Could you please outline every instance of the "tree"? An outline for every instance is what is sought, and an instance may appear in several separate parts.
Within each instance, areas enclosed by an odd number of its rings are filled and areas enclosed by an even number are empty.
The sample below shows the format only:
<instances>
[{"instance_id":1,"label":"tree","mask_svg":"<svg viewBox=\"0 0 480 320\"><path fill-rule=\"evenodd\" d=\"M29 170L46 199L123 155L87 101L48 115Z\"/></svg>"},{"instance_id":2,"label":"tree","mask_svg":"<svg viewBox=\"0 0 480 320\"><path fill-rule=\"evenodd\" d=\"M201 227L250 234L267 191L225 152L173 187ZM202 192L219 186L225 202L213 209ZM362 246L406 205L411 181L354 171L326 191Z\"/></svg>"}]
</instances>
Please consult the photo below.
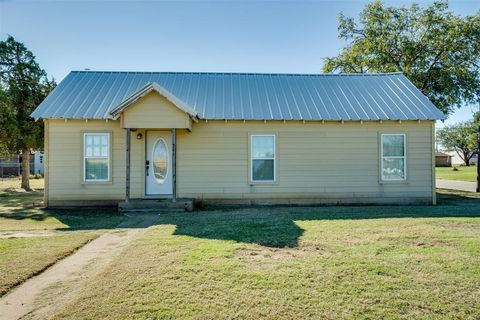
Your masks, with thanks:
<instances>
[{"instance_id":1,"label":"tree","mask_svg":"<svg viewBox=\"0 0 480 320\"><path fill-rule=\"evenodd\" d=\"M426 8L421 8L415 4L408 7L395 8L385 6L381 1L375 1L366 6L361 13L358 21L340 14L339 19L339 38L349 42L338 56L324 59L323 72L365 73L370 72L402 72L441 110L447 115L463 104L476 102L480 92L480 12L471 16L457 16L448 10L448 2L443 1L437 2Z\"/></svg>"},{"instance_id":2,"label":"tree","mask_svg":"<svg viewBox=\"0 0 480 320\"><path fill-rule=\"evenodd\" d=\"M30 116L33 111L55 86L55 80L48 80L46 73L35 60L35 56L21 43L16 41L11 35L4 41L0 41L0 151L11 154L22 153L22 180L21 187L26 190L30 190L29 179L30 168L29 160L32 150L37 150L43 147L43 123L34 121Z\"/></svg>"},{"instance_id":3,"label":"tree","mask_svg":"<svg viewBox=\"0 0 480 320\"><path fill-rule=\"evenodd\" d=\"M477 125L475 121L472 120L463 122L449 126L447 126L437 132L437 138L439 143L448 151L455 151L465 163L466 167L470 165L470 160L477 152Z\"/></svg>"}]
</instances>

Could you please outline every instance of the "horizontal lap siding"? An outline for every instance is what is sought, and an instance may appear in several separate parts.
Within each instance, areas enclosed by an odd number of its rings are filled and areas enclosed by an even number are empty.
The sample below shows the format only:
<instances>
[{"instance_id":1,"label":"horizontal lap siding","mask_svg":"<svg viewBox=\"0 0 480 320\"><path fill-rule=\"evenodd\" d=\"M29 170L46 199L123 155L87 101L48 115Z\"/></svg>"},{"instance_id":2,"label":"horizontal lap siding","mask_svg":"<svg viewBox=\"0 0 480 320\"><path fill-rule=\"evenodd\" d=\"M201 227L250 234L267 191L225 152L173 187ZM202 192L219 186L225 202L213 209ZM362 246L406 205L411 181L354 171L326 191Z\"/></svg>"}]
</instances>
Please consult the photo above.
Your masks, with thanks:
<instances>
[{"instance_id":1,"label":"horizontal lap siding","mask_svg":"<svg viewBox=\"0 0 480 320\"><path fill-rule=\"evenodd\" d=\"M194 125L192 133L185 132L179 135L178 148L178 191L180 196L209 199L216 198L230 199L255 198L315 197L319 198L372 197L409 197L430 198L432 194L431 159L431 122L418 122L350 123L322 123L268 122L210 122L206 123L202 122ZM248 135L257 133L277 133L277 152L278 180L276 184L249 186L248 181ZM408 179L407 183L379 183L379 132L407 134L407 157Z\"/></svg>"},{"instance_id":2,"label":"horizontal lap siding","mask_svg":"<svg viewBox=\"0 0 480 320\"><path fill-rule=\"evenodd\" d=\"M144 96L127 108L123 115L125 128L189 128L191 124L191 120L187 114L179 109L166 99L155 92L151 92Z\"/></svg>"},{"instance_id":3,"label":"horizontal lap siding","mask_svg":"<svg viewBox=\"0 0 480 320\"><path fill-rule=\"evenodd\" d=\"M111 121L91 120L87 122L79 120L49 120L49 195L49 200L120 200L125 198L125 130L121 129L119 121ZM84 131L93 132L103 132L108 131L112 133L111 148L112 156L111 167L111 182L98 184L83 184L83 145L82 135ZM139 197L143 194L144 140L135 140L136 131L132 136L132 150L131 159L132 163L131 174L132 187L131 192L133 197Z\"/></svg>"},{"instance_id":4,"label":"horizontal lap siding","mask_svg":"<svg viewBox=\"0 0 480 320\"><path fill-rule=\"evenodd\" d=\"M336 123L266 122L240 122L202 121L193 125L192 132L178 129L177 177L177 191L179 197L190 197L210 199L315 198L321 199L338 198L432 198L431 122L417 122L351 123ZM120 121L49 120L49 200L122 200L125 195L125 130L120 128ZM112 182L108 184L82 184L82 131L112 131ZM248 133L277 133L277 150L278 182L273 185L249 185L248 178ZM408 179L407 184L379 184L379 170L379 132L407 133ZM132 133L131 176L131 193L134 198L143 197L144 191L145 139L137 140L136 136L139 132L146 136L144 129Z\"/></svg>"}]
</instances>

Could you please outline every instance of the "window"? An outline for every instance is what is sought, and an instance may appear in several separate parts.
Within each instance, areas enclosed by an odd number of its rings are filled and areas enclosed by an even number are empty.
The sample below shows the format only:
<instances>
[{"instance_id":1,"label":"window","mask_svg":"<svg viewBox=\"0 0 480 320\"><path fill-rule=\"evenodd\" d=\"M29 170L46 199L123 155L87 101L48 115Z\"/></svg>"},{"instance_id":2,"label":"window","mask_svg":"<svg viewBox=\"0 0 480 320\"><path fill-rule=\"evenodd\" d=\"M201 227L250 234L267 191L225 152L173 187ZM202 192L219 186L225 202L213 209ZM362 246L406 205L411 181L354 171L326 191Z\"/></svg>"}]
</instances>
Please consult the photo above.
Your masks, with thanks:
<instances>
[{"instance_id":1,"label":"window","mask_svg":"<svg viewBox=\"0 0 480 320\"><path fill-rule=\"evenodd\" d=\"M167 175L168 165L168 150L167 145L164 139L160 137L156 142L153 149L153 157L152 155L153 169L154 177L159 184L164 183Z\"/></svg>"},{"instance_id":2,"label":"window","mask_svg":"<svg viewBox=\"0 0 480 320\"><path fill-rule=\"evenodd\" d=\"M110 158L109 160L110 152L110 135L107 133L84 133L84 181L109 181L110 177Z\"/></svg>"},{"instance_id":3,"label":"window","mask_svg":"<svg viewBox=\"0 0 480 320\"><path fill-rule=\"evenodd\" d=\"M275 135L251 135L251 181L258 182L271 182L275 181Z\"/></svg>"},{"instance_id":4,"label":"window","mask_svg":"<svg viewBox=\"0 0 480 320\"><path fill-rule=\"evenodd\" d=\"M393 180L406 180L406 155L405 134L381 134L381 152L382 156L381 161L381 172L382 180L388 181Z\"/></svg>"}]
</instances>

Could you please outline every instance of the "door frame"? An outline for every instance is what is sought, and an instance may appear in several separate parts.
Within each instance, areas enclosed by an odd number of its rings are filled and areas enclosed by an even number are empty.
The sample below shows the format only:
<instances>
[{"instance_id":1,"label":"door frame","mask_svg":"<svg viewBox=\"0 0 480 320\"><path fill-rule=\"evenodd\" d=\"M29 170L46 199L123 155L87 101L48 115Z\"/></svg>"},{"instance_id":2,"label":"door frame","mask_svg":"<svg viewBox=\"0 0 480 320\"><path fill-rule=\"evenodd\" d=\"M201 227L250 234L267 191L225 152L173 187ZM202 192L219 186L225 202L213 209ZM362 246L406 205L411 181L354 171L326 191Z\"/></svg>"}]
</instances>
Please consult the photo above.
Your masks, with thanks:
<instances>
[{"instance_id":1,"label":"door frame","mask_svg":"<svg viewBox=\"0 0 480 320\"><path fill-rule=\"evenodd\" d=\"M175 183L174 179L173 172L172 173L172 188L170 194L148 194L147 187L147 177L145 168L148 157L148 131L152 132L159 131L168 132L172 134L171 130L165 129L144 129L144 147L143 168L143 172L144 188L143 197L149 199L172 199L174 192L174 188L173 184ZM173 135L172 137L171 145L167 147L169 147L169 161L173 161ZM171 170L167 171L169 172L174 170L173 167L173 162L171 165ZM161 139L165 140L164 138Z\"/></svg>"}]
</instances>

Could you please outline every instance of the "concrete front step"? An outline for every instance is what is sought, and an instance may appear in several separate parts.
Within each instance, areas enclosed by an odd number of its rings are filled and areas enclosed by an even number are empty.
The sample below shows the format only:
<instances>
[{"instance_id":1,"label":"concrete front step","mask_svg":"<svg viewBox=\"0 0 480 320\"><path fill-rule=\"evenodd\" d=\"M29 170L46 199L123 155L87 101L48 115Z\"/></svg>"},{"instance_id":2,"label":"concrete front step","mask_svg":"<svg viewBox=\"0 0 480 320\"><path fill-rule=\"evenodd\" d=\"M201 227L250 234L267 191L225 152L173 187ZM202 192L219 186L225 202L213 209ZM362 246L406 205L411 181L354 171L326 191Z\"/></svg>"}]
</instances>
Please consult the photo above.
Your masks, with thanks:
<instances>
[{"instance_id":1,"label":"concrete front step","mask_svg":"<svg viewBox=\"0 0 480 320\"><path fill-rule=\"evenodd\" d=\"M170 199L134 199L127 202L123 201L118 203L118 209L120 212L124 212L128 211L132 212L137 211L143 212L148 211L148 212L165 211L171 212L172 211L193 211L194 207L194 203L193 199L178 199L174 202Z\"/></svg>"}]
</instances>

